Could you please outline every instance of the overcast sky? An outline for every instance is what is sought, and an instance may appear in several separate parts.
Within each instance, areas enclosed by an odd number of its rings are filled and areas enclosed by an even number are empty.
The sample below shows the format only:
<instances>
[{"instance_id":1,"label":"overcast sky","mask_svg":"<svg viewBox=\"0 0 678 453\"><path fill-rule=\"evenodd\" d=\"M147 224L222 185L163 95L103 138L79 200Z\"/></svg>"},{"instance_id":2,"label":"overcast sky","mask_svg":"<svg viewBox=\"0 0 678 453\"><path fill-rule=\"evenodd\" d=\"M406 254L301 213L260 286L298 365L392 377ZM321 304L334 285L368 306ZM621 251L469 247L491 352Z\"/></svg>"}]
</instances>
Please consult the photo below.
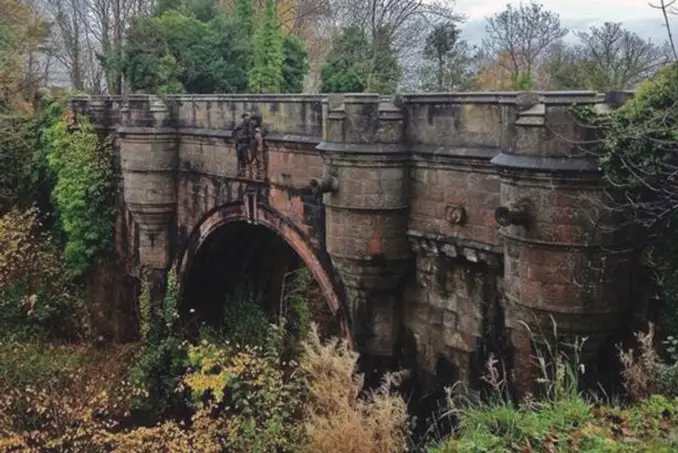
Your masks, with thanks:
<instances>
[{"instance_id":1,"label":"overcast sky","mask_svg":"<svg viewBox=\"0 0 678 453\"><path fill-rule=\"evenodd\" d=\"M645 38L649 38L655 41L665 39L665 30L662 25L662 17L659 10L651 8L648 4L648 0L542 0L541 3L548 9L559 14L566 27L577 30L585 29L593 25L601 25L604 21L623 22L625 26ZM470 41L476 41L482 38L484 31L485 18L504 9L507 3L518 5L520 0L457 0L457 11L467 16L467 23L463 26L465 37ZM674 29L678 29L678 17L674 16L672 20Z\"/></svg>"}]
</instances>

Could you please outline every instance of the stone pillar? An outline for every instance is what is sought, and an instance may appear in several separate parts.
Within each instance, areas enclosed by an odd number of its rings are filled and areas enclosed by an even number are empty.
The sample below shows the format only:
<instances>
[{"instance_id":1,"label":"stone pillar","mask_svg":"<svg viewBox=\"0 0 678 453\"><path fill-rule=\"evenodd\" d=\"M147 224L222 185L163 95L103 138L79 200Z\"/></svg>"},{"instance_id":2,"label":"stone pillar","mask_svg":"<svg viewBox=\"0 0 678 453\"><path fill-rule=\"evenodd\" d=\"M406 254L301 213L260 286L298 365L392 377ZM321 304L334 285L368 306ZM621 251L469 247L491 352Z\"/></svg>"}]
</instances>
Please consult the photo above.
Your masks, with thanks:
<instances>
[{"instance_id":1,"label":"stone pillar","mask_svg":"<svg viewBox=\"0 0 678 453\"><path fill-rule=\"evenodd\" d=\"M176 172L178 157L178 150L175 130L171 126L168 109L164 101L154 96L146 95L136 95L127 97L121 110L122 122L117 131L120 143L120 156L123 181L124 201L139 229L139 264L149 271L155 299L161 297L163 276L170 263L172 227L175 216L177 191L176 184Z\"/></svg>"},{"instance_id":2,"label":"stone pillar","mask_svg":"<svg viewBox=\"0 0 678 453\"><path fill-rule=\"evenodd\" d=\"M362 355L366 367L388 367L392 358L400 323L401 288L409 258L410 250L406 234L409 208L408 173L408 150L402 145L404 134L404 119L400 108L389 102L381 102L379 95L363 94L352 94L329 98L325 109L324 142L317 147L325 158L324 179L334 183L317 185L325 188L324 201L326 208L326 238L327 250L345 288L352 326L354 345Z\"/></svg>"},{"instance_id":3,"label":"stone pillar","mask_svg":"<svg viewBox=\"0 0 678 453\"><path fill-rule=\"evenodd\" d=\"M550 95L525 94L518 97L509 149L492 160L501 173L501 205L495 213L504 241L505 296L507 300L507 321L514 350L514 380L518 393L523 395L536 389L532 339L555 343L553 322L560 341L572 342L575 337L589 337L582 352L584 361L595 366L601 346L623 327L624 315L628 308L629 252L605 226L611 221L603 205L604 195L601 179L594 156L582 150L584 135L568 112L571 103L596 104L600 99L593 93L554 94ZM590 365L585 374L593 374Z\"/></svg>"}]
</instances>

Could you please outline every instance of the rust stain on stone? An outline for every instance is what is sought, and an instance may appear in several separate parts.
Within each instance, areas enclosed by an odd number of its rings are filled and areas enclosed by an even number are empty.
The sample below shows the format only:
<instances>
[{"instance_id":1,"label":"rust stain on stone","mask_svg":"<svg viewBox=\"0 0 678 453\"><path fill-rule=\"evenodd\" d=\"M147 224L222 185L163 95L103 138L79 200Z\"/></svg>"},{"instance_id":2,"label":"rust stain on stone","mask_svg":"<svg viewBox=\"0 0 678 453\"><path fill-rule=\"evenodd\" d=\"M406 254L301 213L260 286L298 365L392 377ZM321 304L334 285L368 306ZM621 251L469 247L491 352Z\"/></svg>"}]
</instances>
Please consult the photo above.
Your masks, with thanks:
<instances>
[{"instance_id":1,"label":"rust stain on stone","mask_svg":"<svg viewBox=\"0 0 678 453\"><path fill-rule=\"evenodd\" d=\"M371 255L380 254L382 253L382 242L381 235L379 231L376 231L373 235L368 244L369 252Z\"/></svg>"}]
</instances>

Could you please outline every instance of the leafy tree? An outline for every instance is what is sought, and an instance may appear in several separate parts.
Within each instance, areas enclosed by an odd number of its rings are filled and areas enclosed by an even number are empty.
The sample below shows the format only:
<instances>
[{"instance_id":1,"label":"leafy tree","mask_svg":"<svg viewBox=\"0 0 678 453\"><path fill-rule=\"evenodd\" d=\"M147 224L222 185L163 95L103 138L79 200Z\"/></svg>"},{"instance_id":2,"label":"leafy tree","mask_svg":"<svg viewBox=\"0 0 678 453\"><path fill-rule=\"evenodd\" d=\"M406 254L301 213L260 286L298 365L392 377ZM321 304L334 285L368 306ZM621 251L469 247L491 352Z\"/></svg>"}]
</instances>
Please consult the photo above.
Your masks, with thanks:
<instances>
[{"instance_id":1,"label":"leafy tree","mask_svg":"<svg viewBox=\"0 0 678 453\"><path fill-rule=\"evenodd\" d=\"M516 79L508 68L510 57L508 54L504 53L492 58L484 58L480 66L476 80L478 86L483 89L490 90L511 90L516 89L515 85Z\"/></svg>"},{"instance_id":2,"label":"leafy tree","mask_svg":"<svg viewBox=\"0 0 678 453\"><path fill-rule=\"evenodd\" d=\"M533 72L542 56L551 45L564 37L569 31L561 26L559 15L544 9L543 5L531 2L515 8L509 4L502 12L488 18L486 27L487 37L483 41L484 46L500 65L509 71L512 79L516 83L523 85L534 77Z\"/></svg>"},{"instance_id":3,"label":"leafy tree","mask_svg":"<svg viewBox=\"0 0 678 453\"><path fill-rule=\"evenodd\" d=\"M255 10L253 0L237 0L236 7L236 16L237 22L243 33L243 39L250 41L254 38L255 22Z\"/></svg>"},{"instance_id":4,"label":"leafy tree","mask_svg":"<svg viewBox=\"0 0 678 453\"><path fill-rule=\"evenodd\" d=\"M275 93L280 92L284 81L283 68L285 58L284 51L283 38L278 21L274 0L267 0L263 20L258 24L255 35L254 58L249 85L251 93Z\"/></svg>"},{"instance_id":5,"label":"leafy tree","mask_svg":"<svg viewBox=\"0 0 678 453\"><path fill-rule=\"evenodd\" d=\"M423 54L425 60L421 71L422 83L424 91L449 91L463 89L471 84L473 64L476 57L466 41L459 39L460 31L454 22L447 22L435 27L433 31L427 36Z\"/></svg>"},{"instance_id":6,"label":"leafy tree","mask_svg":"<svg viewBox=\"0 0 678 453\"><path fill-rule=\"evenodd\" d=\"M213 0L191 0L186 3L174 4L159 16L141 18L135 21L128 31L122 62L123 71L132 90L154 93L236 93L247 92L249 86L253 92L273 92L301 91L301 84L309 67L303 41L281 33L277 21L274 1L269 1L263 15L257 23L253 41L251 34L255 24L252 0L239 0L234 19L215 9Z\"/></svg>"},{"instance_id":7,"label":"leafy tree","mask_svg":"<svg viewBox=\"0 0 678 453\"><path fill-rule=\"evenodd\" d=\"M202 22L208 22L212 19L220 15L219 3L215 0L184 0L184 3L182 3L180 11L185 15L193 17Z\"/></svg>"},{"instance_id":8,"label":"leafy tree","mask_svg":"<svg viewBox=\"0 0 678 453\"><path fill-rule=\"evenodd\" d=\"M367 91L386 94L395 93L401 74L396 55L391 41L386 29L379 29L373 39L370 48L371 52L370 59L370 68L367 83Z\"/></svg>"},{"instance_id":9,"label":"leafy tree","mask_svg":"<svg viewBox=\"0 0 678 453\"><path fill-rule=\"evenodd\" d=\"M239 34L235 22L220 15L208 22L202 22L195 18L186 16L177 11L168 11L161 16L141 19L135 23L129 31L124 56L123 67L126 78L132 90L156 93L163 92L213 93L218 92L242 92L246 90L247 80L245 50L239 46Z\"/></svg>"},{"instance_id":10,"label":"leafy tree","mask_svg":"<svg viewBox=\"0 0 678 453\"><path fill-rule=\"evenodd\" d=\"M30 202L32 163L32 144L28 136L29 119L24 116L12 115L2 115L0 119L0 215L17 206L21 206Z\"/></svg>"},{"instance_id":11,"label":"leafy tree","mask_svg":"<svg viewBox=\"0 0 678 453\"><path fill-rule=\"evenodd\" d=\"M31 72L31 65L34 55L47 36L49 31L48 24L40 19L36 12L23 2L16 0L0 0L0 53L0 109L4 106L17 107L22 101L29 100L35 93L40 76Z\"/></svg>"},{"instance_id":12,"label":"leafy tree","mask_svg":"<svg viewBox=\"0 0 678 453\"><path fill-rule=\"evenodd\" d=\"M362 92L366 91L382 93L391 93L395 91L400 77L400 71L395 53L388 38L387 33L378 32L371 42L362 28L356 27L346 27L336 39L322 69L322 92Z\"/></svg>"},{"instance_id":13,"label":"leafy tree","mask_svg":"<svg viewBox=\"0 0 678 453\"><path fill-rule=\"evenodd\" d=\"M678 62L663 67L655 77L645 82L630 101L608 114L598 115L592 108L575 110L581 118L597 128L601 136L596 150L600 156L599 164L609 188L610 197L606 207L628 221L622 224L640 232L645 241L638 241L637 247L650 246L650 262L654 262L658 285L671 309L662 317L663 327L671 329L667 333L676 336L678 332L678 281L675 270L678 265L678 251L676 247L678 235L678 183L676 177L678 141Z\"/></svg>"},{"instance_id":14,"label":"leafy tree","mask_svg":"<svg viewBox=\"0 0 678 453\"><path fill-rule=\"evenodd\" d=\"M155 7L153 10L153 16L161 16L167 12L173 10L180 11L182 4L182 0L158 0L155 5Z\"/></svg>"},{"instance_id":15,"label":"leafy tree","mask_svg":"<svg viewBox=\"0 0 678 453\"><path fill-rule=\"evenodd\" d=\"M329 93L354 92L363 92L367 87L367 81L369 66L366 57L366 50L370 46L366 35L360 27L346 27L335 41L322 69L322 91Z\"/></svg>"},{"instance_id":16,"label":"leafy tree","mask_svg":"<svg viewBox=\"0 0 678 453\"><path fill-rule=\"evenodd\" d=\"M553 44L545 54L543 63L539 71L545 73L547 79L544 84L544 88L555 90L570 90L584 89L588 86L584 76L583 65L583 59L579 47L570 45L562 41Z\"/></svg>"}]
</instances>

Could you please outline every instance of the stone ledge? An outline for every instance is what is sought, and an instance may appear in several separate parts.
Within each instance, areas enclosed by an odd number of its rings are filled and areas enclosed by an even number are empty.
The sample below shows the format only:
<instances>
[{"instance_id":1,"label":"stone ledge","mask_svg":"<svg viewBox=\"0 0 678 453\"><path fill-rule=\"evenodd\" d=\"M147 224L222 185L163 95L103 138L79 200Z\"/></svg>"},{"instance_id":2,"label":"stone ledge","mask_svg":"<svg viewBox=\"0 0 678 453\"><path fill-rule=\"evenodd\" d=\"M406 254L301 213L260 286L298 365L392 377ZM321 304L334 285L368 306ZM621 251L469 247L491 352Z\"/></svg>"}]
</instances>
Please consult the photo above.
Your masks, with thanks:
<instances>
[{"instance_id":1,"label":"stone ledge","mask_svg":"<svg viewBox=\"0 0 678 453\"><path fill-rule=\"evenodd\" d=\"M317 150L328 154L352 154L375 155L386 155L409 154L409 146L406 144L401 144L367 143L363 144L359 143L342 143L322 141L316 147Z\"/></svg>"},{"instance_id":2,"label":"stone ledge","mask_svg":"<svg viewBox=\"0 0 678 453\"><path fill-rule=\"evenodd\" d=\"M501 148L493 147L475 147L473 146L463 147L439 145L421 144L412 145L412 154L428 155L432 156L478 159L483 159L490 160L502 152Z\"/></svg>"},{"instance_id":3,"label":"stone ledge","mask_svg":"<svg viewBox=\"0 0 678 453\"><path fill-rule=\"evenodd\" d=\"M214 138L228 140L232 140L233 135L232 130L224 129L209 129L201 128L181 127L176 129L176 133L180 136L188 136ZM274 133L268 133L265 137L266 140L277 142L283 142L316 145L321 142L321 138L319 137L292 134Z\"/></svg>"},{"instance_id":4,"label":"stone ledge","mask_svg":"<svg viewBox=\"0 0 678 453\"><path fill-rule=\"evenodd\" d=\"M527 170L541 172L559 172L598 173L599 171L597 164L593 159L582 157L547 157L537 156L515 155L501 152L491 160L491 164L508 169Z\"/></svg>"},{"instance_id":5,"label":"stone ledge","mask_svg":"<svg viewBox=\"0 0 678 453\"><path fill-rule=\"evenodd\" d=\"M455 258L462 257L473 263L484 262L493 267L498 267L502 263L503 249L501 246L490 245L474 241L455 238L454 237L431 234L413 230L408 230L407 235L410 242L411 248L414 253L422 253L433 256L445 256L451 258Z\"/></svg>"}]
</instances>

